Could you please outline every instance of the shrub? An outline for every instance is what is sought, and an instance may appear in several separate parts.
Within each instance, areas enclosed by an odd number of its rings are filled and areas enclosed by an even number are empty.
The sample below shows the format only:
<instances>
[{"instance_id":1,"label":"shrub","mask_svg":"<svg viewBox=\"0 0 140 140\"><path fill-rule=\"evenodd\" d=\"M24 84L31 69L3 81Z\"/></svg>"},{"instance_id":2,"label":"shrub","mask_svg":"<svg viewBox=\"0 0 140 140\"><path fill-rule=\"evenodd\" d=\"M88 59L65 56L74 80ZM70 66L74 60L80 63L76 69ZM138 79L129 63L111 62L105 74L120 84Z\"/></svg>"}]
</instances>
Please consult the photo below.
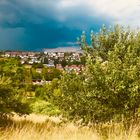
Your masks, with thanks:
<instances>
[{"instance_id":1,"label":"shrub","mask_svg":"<svg viewBox=\"0 0 140 140\"><path fill-rule=\"evenodd\" d=\"M62 77L59 87L61 90L61 94L53 100L59 107L63 112L66 115L73 119L80 119L82 118L84 122L95 121L107 121L113 119L121 120L122 117L129 118L134 118L138 115L138 111L140 106L140 49L140 32L136 33L118 26L113 29L111 29L108 32L104 26L103 27L98 35L94 35L92 31L91 35L92 47L88 47L88 46L85 40L85 34L82 35L81 42L81 46L83 50L86 57L86 67L82 75L71 75L67 74Z\"/></svg>"},{"instance_id":2,"label":"shrub","mask_svg":"<svg viewBox=\"0 0 140 140\"><path fill-rule=\"evenodd\" d=\"M13 88L12 81L10 80L11 79L4 76L0 76L0 105L1 109L0 110L0 114L3 115L8 114L12 112L23 113L29 113L30 111L28 107L28 104L20 94L18 94L18 89L14 87Z\"/></svg>"},{"instance_id":3,"label":"shrub","mask_svg":"<svg viewBox=\"0 0 140 140\"><path fill-rule=\"evenodd\" d=\"M52 104L43 100L37 99L31 103L30 106L33 113L42 114L52 116L56 116L60 114L60 110L57 110L59 109Z\"/></svg>"}]
</instances>

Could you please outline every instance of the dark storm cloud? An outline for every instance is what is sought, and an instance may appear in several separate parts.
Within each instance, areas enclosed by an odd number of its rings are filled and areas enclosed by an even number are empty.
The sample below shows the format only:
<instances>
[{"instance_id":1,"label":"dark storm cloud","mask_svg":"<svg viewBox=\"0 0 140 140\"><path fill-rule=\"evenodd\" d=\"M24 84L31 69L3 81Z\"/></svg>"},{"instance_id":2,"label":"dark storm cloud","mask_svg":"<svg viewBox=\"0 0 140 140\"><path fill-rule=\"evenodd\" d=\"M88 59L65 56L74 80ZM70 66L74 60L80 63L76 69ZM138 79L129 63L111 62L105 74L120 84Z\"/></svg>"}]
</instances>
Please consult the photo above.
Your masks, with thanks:
<instances>
[{"instance_id":1,"label":"dark storm cloud","mask_svg":"<svg viewBox=\"0 0 140 140\"><path fill-rule=\"evenodd\" d=\"M68 42L74 42L76 41L76 37L80 35L83 29L84 30L90 31L88 30L92 29L95 31L97 31L103 23L107 24L108 26L108 21L100 17L94 16L91 17L89 14L90 11L87 9L85 9L84 5L80 5L75 7L67 8L63 9L59 3L62 0L21 0L23 1L17 0L1 0L0 3L0 49L13 49L34 50L38 50L44 48L64 46L71 44Z\"/></svg>"}]
</instances>

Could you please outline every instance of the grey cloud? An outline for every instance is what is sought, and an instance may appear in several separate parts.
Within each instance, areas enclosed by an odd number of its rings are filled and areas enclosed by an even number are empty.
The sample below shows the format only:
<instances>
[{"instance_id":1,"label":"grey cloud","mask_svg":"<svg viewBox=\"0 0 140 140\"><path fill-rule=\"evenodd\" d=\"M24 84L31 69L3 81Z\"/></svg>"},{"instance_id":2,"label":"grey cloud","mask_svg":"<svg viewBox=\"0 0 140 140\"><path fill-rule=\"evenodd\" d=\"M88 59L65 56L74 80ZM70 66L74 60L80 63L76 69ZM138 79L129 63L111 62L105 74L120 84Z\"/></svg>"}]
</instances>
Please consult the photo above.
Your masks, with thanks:
<instances>
[{"instance_id":1,"label":"grey cloud","mask_svg":"<svg viewBox=\"0 0 140 140\"><path fill-rule=\"evenodd\" d=\"M0 25L1 29L0 32L0 36L2 36L0 39L0 49L6 48L7 49L11 49L11 45L14 48L35 50L41 48L49 47L53 47L70 45L71 44L66 42L74 42L76 41L76 37L80 35L83 29L88 31L88 30L92 29L96 31L98 31L98 30L103 23L109 24L110 23L110 19L104 19L100 17L96 17L96 11L91 18L91 14L89 10L82 5L65 9L61 9L59 3L62 0L0 0Z\"/></svg>"}]
</instances>

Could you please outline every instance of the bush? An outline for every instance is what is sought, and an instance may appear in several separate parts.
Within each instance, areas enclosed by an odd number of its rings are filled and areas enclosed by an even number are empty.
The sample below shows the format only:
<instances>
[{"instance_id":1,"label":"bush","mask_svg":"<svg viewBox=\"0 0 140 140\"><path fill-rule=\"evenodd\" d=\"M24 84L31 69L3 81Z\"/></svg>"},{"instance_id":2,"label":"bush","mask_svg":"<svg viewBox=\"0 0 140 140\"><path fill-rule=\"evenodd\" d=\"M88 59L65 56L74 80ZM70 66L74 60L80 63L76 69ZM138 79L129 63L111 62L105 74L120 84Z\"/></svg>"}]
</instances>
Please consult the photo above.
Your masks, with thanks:
<instances>
[{"instance_id":1,"label":"bush","mask_svg":"<svg viewBox=\"0 0 140 140\"><path fill-rule=\"evenodd\" d=\"M20 94L17 93L19 93L17 88L15 87L13 87L11 79L3 76L0 76L0 108L1 106L0 111L0 115L10 114L11 112L15 112L23 114L25 113L29 113L30 112L28 104Z\"/></svg>"},{"instance_id":2,"label":"bush","mask_svg":"<svg viewBox=\"0 0 140 140\"><path fill-rule=\"evenodd\" d=\"M136 33L118 26L115 27L115 28L108 31L103 27L98 35L91 34L92 47L88 47L85 40L85 36L83 33L81 40L81 47L82 47L86 57L86 67L82 75L64 75L61 80L59 87L61 89L61 93L58 97L54 98L54 102L55 102L67 117L74 119L80 119L82 118L84 122L90 122L108 121L114 119L121 120L122 117L129 118L134 118L138 115L138 111L140 106L140 49L140 32Z\"/></svg>"},{"instance_id":3,"label":"bush","mask_svg":"<svg viewBox=\"0 0 140 140\"><path fill-rule=\"evenodd\" d=\"M56 116L60 114L60 110L57 110L59 109L52 104L43 100L37 99L33 101L30 105L32 112L38 114L42 114L52 116Z\"/></svg>"}]
</instances>

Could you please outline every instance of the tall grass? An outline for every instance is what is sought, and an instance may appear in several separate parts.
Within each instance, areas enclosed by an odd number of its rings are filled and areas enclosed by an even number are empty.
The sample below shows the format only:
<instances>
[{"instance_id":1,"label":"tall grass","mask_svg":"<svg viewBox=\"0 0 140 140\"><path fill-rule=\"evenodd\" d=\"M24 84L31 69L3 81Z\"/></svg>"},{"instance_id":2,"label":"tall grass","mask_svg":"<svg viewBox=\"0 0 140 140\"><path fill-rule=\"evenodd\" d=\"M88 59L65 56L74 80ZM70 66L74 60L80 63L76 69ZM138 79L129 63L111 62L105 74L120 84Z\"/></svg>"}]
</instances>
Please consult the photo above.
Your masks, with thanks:
<instances>
[{"instance_id":1,"label":"tall grass","mask_svg":"<svg viewBox=\"0 0 140 140\"><path fill-rule=\"evenodd\" d=\"M1 127L0 132L0 140L139 140L140 138L140 128L138 124L130 126L127 130L124 126L123 123L115 123L109 122L111 123L98 124L91 127L86 126L74 125L74 123L63 123L60 118L50 117L44 116L30 115L25 118L25 117L14 116L5 127Z\"/></svg>"}]
</instances>

